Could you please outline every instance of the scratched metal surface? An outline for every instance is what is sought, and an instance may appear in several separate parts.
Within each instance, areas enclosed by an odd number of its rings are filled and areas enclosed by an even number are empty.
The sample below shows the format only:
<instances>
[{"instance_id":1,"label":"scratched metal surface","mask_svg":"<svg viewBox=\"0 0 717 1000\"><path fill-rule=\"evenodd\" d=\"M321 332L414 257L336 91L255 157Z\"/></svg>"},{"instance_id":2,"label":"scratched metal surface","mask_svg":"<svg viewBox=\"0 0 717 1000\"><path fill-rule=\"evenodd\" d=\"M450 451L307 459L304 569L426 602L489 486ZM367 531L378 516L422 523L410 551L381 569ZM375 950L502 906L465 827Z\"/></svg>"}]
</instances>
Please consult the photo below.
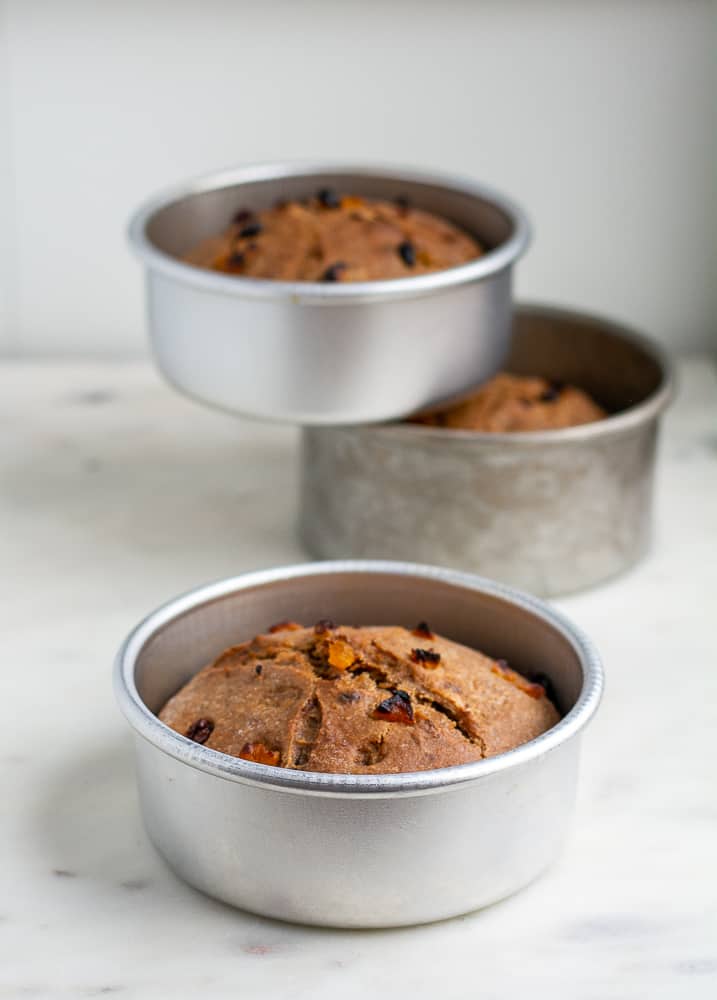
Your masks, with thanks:
<instances>
[{"instance_id":1,"label":"scratched metal surface","mask_svg":"<svg viewBox=\"0 0 717 1000\"><path fill-rule=\"evenodd\" d=\"M647 549L651 536L653 483L659 418L671 395L670 364L654 346L615 324L559 310L526 307L518 313L510 370L575 382L588 390L614 414L600 423L559 431L513 434L488 434L400 424L357 427L305 429L303 436L300 533L311 554L321 558L375 558L409 559L471 571L548 596L573 592L618 574L635 563Z\"/></svg>"}]
</instances>

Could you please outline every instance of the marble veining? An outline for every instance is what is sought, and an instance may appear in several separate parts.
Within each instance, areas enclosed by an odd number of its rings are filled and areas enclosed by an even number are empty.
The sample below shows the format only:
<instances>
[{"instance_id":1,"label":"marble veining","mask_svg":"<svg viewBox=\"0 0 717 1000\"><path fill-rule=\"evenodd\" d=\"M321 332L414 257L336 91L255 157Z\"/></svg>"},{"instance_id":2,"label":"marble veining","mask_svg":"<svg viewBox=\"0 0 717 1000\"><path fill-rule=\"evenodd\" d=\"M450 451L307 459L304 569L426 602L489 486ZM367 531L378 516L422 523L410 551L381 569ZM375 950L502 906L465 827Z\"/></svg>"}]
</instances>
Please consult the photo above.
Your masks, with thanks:
<instances>
[{"instance_id":1,"label":"marble veining","mask_svg":"<svg viewBox=\"0 0 717 1000\"><path fill-rule=\"evenodd\" d=\"M603 707L584 739L581 791L572 834L560 862L524 892L484 911L435 925L381 932L328 931L280 924L215 903L179 882L157 856L141 828L129 735L114 703L110 680L112 658L123 635L149 608L201 582L253 568L305 559L294 535L297 437L293 429L244 422L197 407L169 390L145 364L4 363L0 368L0 532L2 633L0 757L3 765L0 843L0 998L232 998L363 999L367 996L466 998L551 998L557 994L582 1000L709 999L717 995L717 784L714 777L714 722L717 703L715 616L717 589L717 375L708 360L697 358L680 364L678 397L665 422L658 475L656 539L651 554L632 572L600 588L557 602L596 641L605 659L607 686ZM420 893L420 872L401 873L414 880Z\"/></svg>"}]
</instances>

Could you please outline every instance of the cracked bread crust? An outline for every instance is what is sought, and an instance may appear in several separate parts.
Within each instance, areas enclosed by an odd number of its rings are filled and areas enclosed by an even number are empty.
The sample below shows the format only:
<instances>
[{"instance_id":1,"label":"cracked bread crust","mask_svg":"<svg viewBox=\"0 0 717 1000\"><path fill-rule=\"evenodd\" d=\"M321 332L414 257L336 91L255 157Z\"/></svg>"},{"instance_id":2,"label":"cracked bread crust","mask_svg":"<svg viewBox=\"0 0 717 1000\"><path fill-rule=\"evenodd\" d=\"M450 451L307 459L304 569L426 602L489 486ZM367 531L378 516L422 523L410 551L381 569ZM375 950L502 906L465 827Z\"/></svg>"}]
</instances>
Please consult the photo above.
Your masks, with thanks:
<instances>
[{"instance_id":1,"label":"cracked bread crust","mask_svg":"<svg viewBox=\"0 0 717 1000\"><path fill-rule=\"evenodd\" d=\"M401 627L335 627L323 622L311 629L285 622L274 631L223 652L214 663L204 668L165 704L158 718L183 735L202 734L198 741L215 750L235 756L294 769L335 773L390 773L425 770L465 763L507 751L540 735L556 723L560 716L541 685L532 683L502 662L423 629L413 632Z\"/></svg>"}]
</instances>

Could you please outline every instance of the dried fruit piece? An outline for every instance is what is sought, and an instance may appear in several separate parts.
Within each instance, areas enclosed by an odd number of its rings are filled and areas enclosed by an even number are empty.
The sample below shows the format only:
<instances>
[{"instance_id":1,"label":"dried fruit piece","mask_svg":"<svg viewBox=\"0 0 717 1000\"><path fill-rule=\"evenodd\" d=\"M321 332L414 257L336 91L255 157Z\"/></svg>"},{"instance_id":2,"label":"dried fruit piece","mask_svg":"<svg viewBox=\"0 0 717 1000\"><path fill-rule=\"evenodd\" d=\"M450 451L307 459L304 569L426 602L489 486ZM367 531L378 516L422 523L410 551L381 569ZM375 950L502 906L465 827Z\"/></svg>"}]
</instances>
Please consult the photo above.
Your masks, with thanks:
<instances>
[{"instance_id":1,"label":"dried fruit piece","mask_svg":"<svg viewBox=\"0 0 717 1000\"><path fill-rule=\"evenodd\" d=\"M314 625L314 630L315 634L320 635L336 628L335 623L329 619L321 619Z\"/></svg>"},{"instance_id":2,"label":"dried fruit piece","mask_svg":"<svg viewBox=\"0 0 717 1000\"><path fill-rule=\"evenodd\" d=\"M273 750L266 747L266 745L260 742L251 742L244 745L239 754L240 758L257 763L274 766L279 766L281 755L279 750Z\"/></svg>"},{"instance_id":3,"label":"dried fruit piece","mask_svg":"<svg viewBox=\"0 0 717 1000\"><path fill-rule=\"evenodd\" d=\"M407 267L414 267L416 263L416 250L414 246L410 241L407 240L398 245L397 252Z\"/></svg>"},{"instance_id":4,"label":"dried fruit piece","mask_svg":"<svg viewBox=\"0 0 717 1000\"><path fill-rule=\"evenodd\" d=\"M186 733L187 738L199 744L204 744L208 740L214 729L214 721L204 718L200 718L190 726Z\"/></svg>"},{"instance_id":5,"label":"dried fruit piece","mask_svg":"<svg viewBox=\"0 0 717 1000\"><path fill-rule=\"evenodd\" d=\"M348 211L354 211L365 207L364 199L358 196L353 196L343 196L340 203L343 210ZM359 212L359 218L363 217Z\"/></svg>"},{"instance_id":6,"label":"dried fruit piece","mask_svg":"<svg viewBox=\"0 0 717 1000\"><path fill-rule=\"evenodd\" d=\"M339 670L346 670L355 663L358 658L356 652L350 644L341 638L338 638L328 641L328 661L331 666Z\"/></svg>"},{"instance_id":7,"label":"dried fruit piece","mask_svg":"<svg viewBox=\"0 0 717 1000\"><path fill-rule=\"evenodd\" d=\"M516 685L525 693L536 700L545 696L545 690L543 686L537 683L534 683L522 681L521 682L515 681Z\"/></svg>"},{"instance_id":8,"label":"dried fruit piece","mask_svg":"<svg viewBox=\"0 0 717 1000\"><path fill-rule=\"evenodd\" d=\"M412 631L412 634L417 637L431 640L435 638L434 634L431 630L427 622L421 620Z\"/></svg>"},{"instance_id":9,"label":"dried fruit piece","mask_svg":"<svg viewBox=\"0 0 717 1000\"><path fill-rule=\"evenodd\" d=\"M254 213L250 210L246 209L240 209L234 216L232 222L237 225L243 225L249 222L254 217Z\"/></svg>"},{"instance_id":10,"label":"dried fruit piece","mask_svg":"<svg viewBox=\"0 0 717 1000\"><path fill-rule=\"evenodd\" d=\"M411 208L411 202L409 198L403 195L399 195L394 200L395 205L399 209L399 213L403 216L407 215Z\"/></svg>"},{"instance_id":11,"label":"dried fruit piece","mask_svg":"<svg viewBox=\"0 0 717 1000\"><path fill-rule=\"evenodd\" d=\"M508 681L512 681L512 671L509 667L507 662L503 659L498 659L491 667L491 672L499 676Z\"/></svg>"},{"instance_id":12,"label":"dried fruit piece","mask_svg":"<svg viewBox=\"0 0 717 1000\"><path fill-rule=\"evenodd\" d=\"M341 201L333 189L329 188L322 188L317 193L317 199L324 208L331 209L338 209L341 205Z\"/></svg>"},{"instance_id":13,"label":"dried fruit piece","mask_svg":"<svg viewBox=\"0 0 717 1000\"><path fill-rule=\"evenodd\" d=\"M372 714L372 718L387 722L394 722L409 725L415 725L413 708L409 694L405 690L394 690L392 695L378 704Z\"/></svg>"},{"instance_id":14,"label":"dried fruit piece","mask_svg":"<svg viewBox=\"0 0 717 1000\"><path fill-rule=\"evenodd\" d=\"M544 696L546 692L544 687L538 683L531 682L515 671L510 668L506 660L498 659L491 668L491 671L517 687L526 694L536 699Z\"/></svg>"},{"instance_id":15,"label":"dried fruit piece","mask_svg":"<svg viewBox=\"0 0 717 1000\"><path fill-rule=\"evenodd\" d=\"M321 279L324 282L337 282L341 280L341 274L346 270L347 266L344 262L336 262L328 267L323 273Z\"/></svg>"},{"instance_id":16,"label":"dried fruit piece","mask_svg":"<svg viewBox=\"0 0 717 1000\"><path fill-rule=\"evenodd\" d=\"M283 631L295 630L299 630L303 628L302 625L294 621L289 620L285 620L276 623L270 626L267 631L272 634Z\"/></svg>"},{"instance_id":17,"label":"dried fruit piece","mask_svg":"<svg viewBox=\"0 0 717 1000\"><path fill-rule=\"evenodd\" d=\"M229 255L226 262L228 267L235 269L241 268L245 262L245 256L243 252L235 251Z\"/></svg>"},{"instance_id":18,"label":"dried fruit piece","mask_svg":"<svg viewBox=\"0 0 717 1000\"><path fill-rule=\"evenodd\" d=\"M262 673L263 669L263 665L261 664L257 664L255 668L255 674L259 677Z\"/></svg>"},{"instance_id":19,"label":"dried fruit piece","mask_svg":"<svg viewBox=\"0 0 717 1000\"><path fill-rule=\"evenodd\" d=\"M429 668L434 668L440 663L441 657L437 651L418 648L411 649L410 657L413 662Z\"/></svg>"},{"instance_id":20,"label":"dried fruit piece","mask_svg":"<svg viewBox=\"0 0 717 1000\"><path fill-rule=\"evenodd\" d=\"M556 400L562 392L564 387L561 382L553 381L541 394L539 398L540 402L551 402Z\"/></svg>"},{"instance_id":21,"label":"dried fruit piece","mask_svg":"<svg viewBox=\"0 0 717 1000\"><path fill-rule=\"evenodd\" d=\"M263 227L260 223L257 222L251 223L243 227L238 234L240 238L250 238L259 235L263 231Z\"/></svg>"},{"instance_id":22,"label":"dried fruit piece","mask_svg":"<svg viewBox=\"0 0 717 1000\"><path fill-rule=\"evenodd\" d=\"M551 700L556 705L556 697L554 685L549 677L544 673L540 672L535 674L531 678L532 682L542 687L545 696Z\"/></svg>"},{"instance_id":23,"label":"dried fruit piece","mask_svg":"<svg viewBox=\"0 0 717 1000\"><path fill-rule=\"evenodd\" d=\"M518 687L525 693L536 700L545 696L545 690L543 686L537 683L526 682L520 683L516 682Z\"/></svg>"}]
</instances>

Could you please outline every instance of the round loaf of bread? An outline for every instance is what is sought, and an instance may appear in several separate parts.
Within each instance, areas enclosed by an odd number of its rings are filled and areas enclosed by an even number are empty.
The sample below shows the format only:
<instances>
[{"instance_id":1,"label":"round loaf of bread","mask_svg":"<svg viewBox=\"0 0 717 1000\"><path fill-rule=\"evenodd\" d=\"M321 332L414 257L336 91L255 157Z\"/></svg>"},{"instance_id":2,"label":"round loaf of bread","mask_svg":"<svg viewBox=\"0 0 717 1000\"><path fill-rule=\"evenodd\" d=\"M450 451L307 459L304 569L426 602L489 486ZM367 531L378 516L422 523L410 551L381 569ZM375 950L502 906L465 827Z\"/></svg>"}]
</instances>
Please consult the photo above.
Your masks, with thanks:
<instances>
[{"instance_id":1,"label":"round loaf of bread","mask_svg":"<svg viewBox=\"0 0 717 1000\"><path fill-rule=\"evenodd\" d=\"M261 763L309 771L340 773L388 773L418 771L460 764L499 754L539 736L559 720L558 712L549 696L549 682L543 677L530 680L510 668L508 664L434 634L424 622L412 630L401 627L348 627L322 621L310 629L287 621L250 641L227 650L190 680L159 712L160 719L178 732L217 751Z\"/></svg>"},{"instance_id":2,"label":"round loaf of bread","mask_svg":"<svg viewBox=\"0 0 717 1000\"><path fill-rule=\"evenodd\" d=\"M605 418L608 414L588 394L578 387L550 381L540 376L523 376L501 372L461 402L449 408L425 417L419 417L416 422L453 429L461 429L485 432L517 432L555 430L586 424Z\"/></svg>"},{"instance_id":3,"label":"round loaf of bread","mask_svg":"<svg viewBox=\"0 0 717 1000\"><path fill-rule=\"evenodd\" d=\"M305 201L286 201L259 213L241 209L222 233L204 240L183 256L186 263L245 277L280 280L337 283L395 279L415 276L456 266L479 257L484 250L473 237L450 221L411 205L401 198L394 202L344 195L325 189Z\"/></svg>"}]
</instances>

